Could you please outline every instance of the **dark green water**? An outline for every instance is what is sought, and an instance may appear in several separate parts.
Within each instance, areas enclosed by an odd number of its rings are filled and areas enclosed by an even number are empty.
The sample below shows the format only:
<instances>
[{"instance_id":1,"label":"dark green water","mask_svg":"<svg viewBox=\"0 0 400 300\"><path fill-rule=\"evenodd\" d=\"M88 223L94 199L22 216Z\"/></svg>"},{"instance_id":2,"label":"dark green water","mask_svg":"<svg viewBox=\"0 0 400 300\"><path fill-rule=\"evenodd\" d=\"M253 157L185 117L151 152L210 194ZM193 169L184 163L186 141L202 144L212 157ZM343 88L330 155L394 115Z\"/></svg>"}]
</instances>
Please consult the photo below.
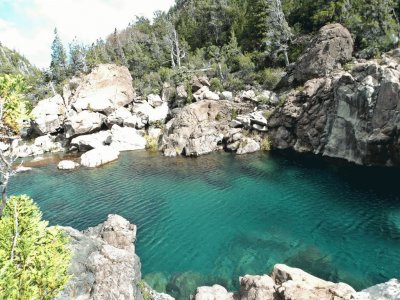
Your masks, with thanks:
<instances>
[{"instance_id":1,"label":"dark green water","mask_svg":"<svg viewBox=\"0 0 400 300\"><path fill-rule=\"evenodd\" d=\"M61 224L83 229L104 221L109 213L118 213L138 225L137 252L141 258L144 278L160 291L166 291L184 300L196 285L219 283L231 289L237 288L238 277L242 275L270 273L274 264L283 263L300 268L330 281L344 281L359 289L400 276L400 170L356 167L348 164L329 163L316 157L307 157L284 153L258 154L238 157L230 154L215 154L193 159L170 159L144 152L123 153L119 161L95 170L80 169L74 172L57 171L55 164L36 168L32 173L19 175L12 180L11 189L13 193L27 193L37 201L51 224Z\"/></svg>"}]
</instances>

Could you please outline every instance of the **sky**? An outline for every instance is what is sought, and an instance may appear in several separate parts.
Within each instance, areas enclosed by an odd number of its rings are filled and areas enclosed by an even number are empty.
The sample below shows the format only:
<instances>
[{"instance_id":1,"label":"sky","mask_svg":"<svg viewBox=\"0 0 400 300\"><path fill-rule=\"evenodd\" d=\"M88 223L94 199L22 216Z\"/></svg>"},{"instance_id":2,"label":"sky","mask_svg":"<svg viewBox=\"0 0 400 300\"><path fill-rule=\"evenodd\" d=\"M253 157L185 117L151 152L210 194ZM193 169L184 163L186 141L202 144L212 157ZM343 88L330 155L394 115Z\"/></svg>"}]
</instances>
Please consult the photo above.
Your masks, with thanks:
<instances>
[{"instance_id":1,"label":"sky","mask_svg":"<svg viewBox=\"0 0 400 300\"><path fill-rule=\"evenodd\" d=\"M54 28L57 28L59 35L66 47L75 37L80 41L86 44L90 44L99 38L104 38L116 29L123 29L131 22L135 20L135 16L144 16L152 19L153 12L159 10L167 11L173 4L175 0L0 0L0 42L6 47L17 50L38 67L45 68L50 65L51 45L54 38Z\"/></svg>"}]
</instances>

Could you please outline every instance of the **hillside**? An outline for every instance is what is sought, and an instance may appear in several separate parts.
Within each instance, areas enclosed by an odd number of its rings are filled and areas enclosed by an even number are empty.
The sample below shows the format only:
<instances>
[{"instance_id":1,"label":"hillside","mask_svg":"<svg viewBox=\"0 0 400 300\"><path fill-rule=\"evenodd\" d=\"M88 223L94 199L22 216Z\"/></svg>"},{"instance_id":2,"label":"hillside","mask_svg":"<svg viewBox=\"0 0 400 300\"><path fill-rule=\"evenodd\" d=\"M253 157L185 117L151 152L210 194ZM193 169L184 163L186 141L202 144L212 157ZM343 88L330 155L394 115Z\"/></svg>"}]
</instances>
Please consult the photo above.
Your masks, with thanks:
<instances>
[{"instance_id":1,"label":"hillside","mask_svg":"<svg viewBox=\"0 0 400 300\"><path fill-rule=\"evenodd\" d=\"M21 74L25 76L29 76L33 75L39 71L36 67L31 64L28 59L16 51L8 48L0 43L0 74L4 73L7 74Z\"/></svg>"}]
</instances>

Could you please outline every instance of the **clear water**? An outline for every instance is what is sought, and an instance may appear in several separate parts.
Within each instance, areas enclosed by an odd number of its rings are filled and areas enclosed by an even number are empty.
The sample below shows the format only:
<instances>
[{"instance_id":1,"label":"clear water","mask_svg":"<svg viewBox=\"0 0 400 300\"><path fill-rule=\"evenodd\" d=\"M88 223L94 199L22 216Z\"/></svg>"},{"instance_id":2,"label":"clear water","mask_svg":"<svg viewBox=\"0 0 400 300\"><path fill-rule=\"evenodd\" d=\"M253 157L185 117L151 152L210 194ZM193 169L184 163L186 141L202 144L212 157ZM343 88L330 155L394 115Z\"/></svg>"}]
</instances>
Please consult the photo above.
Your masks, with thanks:
<instances>
[{"instance_id":1,"label":"clear water","mask_svg":"<svg viewBox=\"0 0 400 300\"><path fill-rule=\"evenodd\" d=\"M218 283L232 290L236 289L240 275L270 273L274 264L283 263L300 268L330 281L344 281L359 289L400 276L400 171L392 169L366 168L335 162L328 162L316 157L300 156L283 152L237 156L225 153L209 155L195 159L179 158L167 158L144 152L123 153L119 161L94 170L81 169L73 172L58 171L54 164L38 167L31 173L19 175L12 180L11 193L27 193L37 201L51 224L60 224L81 229L101 223L111 213L119 214L138 225L137 252L142 260L142 272L146 280L159 291L166 291L184 300L199 285Z\"/></svg>"}]
</instances>

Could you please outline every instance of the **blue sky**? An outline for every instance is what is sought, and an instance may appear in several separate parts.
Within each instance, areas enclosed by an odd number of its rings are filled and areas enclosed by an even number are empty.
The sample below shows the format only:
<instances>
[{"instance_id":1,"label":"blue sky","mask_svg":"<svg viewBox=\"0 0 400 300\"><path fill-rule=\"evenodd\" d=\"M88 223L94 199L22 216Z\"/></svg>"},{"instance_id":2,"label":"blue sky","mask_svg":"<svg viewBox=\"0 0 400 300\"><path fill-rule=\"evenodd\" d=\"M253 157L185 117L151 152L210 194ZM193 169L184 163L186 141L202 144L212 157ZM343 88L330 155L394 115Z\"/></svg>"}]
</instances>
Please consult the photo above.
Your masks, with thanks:
<instances>
[{"instance_id":1,"label":"blue sky","mask_svg":"<svg viewBox=\"0 0 400 300\"><path fill-rule=\"evenodd\" d=\"M78 40L88 44L113 32L114 28L120 29L124 28L137 16L145 16L151 18L155 10L166 10L173 4L175 0L0 0L0 42L10 48L15 49L22 53L34 64L43 68L48 67L50 62L50 48L53 37L54 28L57 27L60 36L66 46L76 36Z\"/></svg>"}]
</instances>

